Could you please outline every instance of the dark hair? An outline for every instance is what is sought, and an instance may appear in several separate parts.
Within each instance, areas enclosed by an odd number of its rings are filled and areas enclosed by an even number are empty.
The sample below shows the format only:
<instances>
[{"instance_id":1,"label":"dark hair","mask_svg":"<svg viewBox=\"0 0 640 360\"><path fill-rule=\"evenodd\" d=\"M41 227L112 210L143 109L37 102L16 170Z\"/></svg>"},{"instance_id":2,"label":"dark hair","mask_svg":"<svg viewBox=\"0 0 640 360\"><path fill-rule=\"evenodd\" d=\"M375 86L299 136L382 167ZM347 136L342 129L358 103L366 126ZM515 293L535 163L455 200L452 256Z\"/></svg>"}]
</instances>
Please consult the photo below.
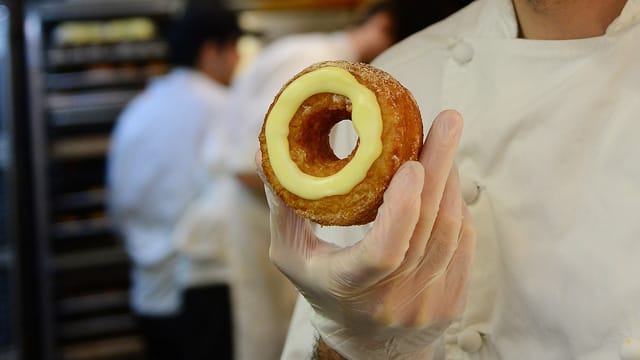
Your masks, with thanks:
<instances>
[{"instance_id":1,"label":"dark hair","mask_svg":"<svg viewBox=\"0 0 640 360\"><path fill-rule=\"evenodd\" d=\"M191 67L195 66L202 47L208 40L218 44L223 45L231 41L235 41L241 34L237 14L214 0L189 1L182 13L173 23L169 31L170 62L174 65Z\"/></svg>"}]
</instances>

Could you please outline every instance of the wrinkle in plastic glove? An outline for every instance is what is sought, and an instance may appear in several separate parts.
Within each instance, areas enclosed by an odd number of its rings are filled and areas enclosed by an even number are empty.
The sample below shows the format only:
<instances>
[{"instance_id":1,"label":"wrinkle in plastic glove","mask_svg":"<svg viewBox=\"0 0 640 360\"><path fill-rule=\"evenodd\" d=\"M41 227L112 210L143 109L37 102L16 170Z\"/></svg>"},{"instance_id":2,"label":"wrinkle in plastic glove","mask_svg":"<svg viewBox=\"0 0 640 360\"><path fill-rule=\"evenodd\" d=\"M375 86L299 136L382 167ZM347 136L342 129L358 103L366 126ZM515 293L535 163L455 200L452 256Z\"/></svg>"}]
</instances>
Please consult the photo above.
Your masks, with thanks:
<instances>
[{"instance_id":1,"label":"wrinkle in plastic glove","mask_svg":"<svg viewBox=\"0 0 640 360\"><path fill-rule=\"evenodd\" d=\"M462 127L462 119L456 111L444 111L434 120L419 160L405 163L394 175L371 229L362 240L350 247L340 247L324 241L315 236L312 222L299 216L267 188L267 196L271 212L271 238L270 255L273 262L294 284L314 309L313 322L326 344L349 359L404 359L427 358L430 345L464 309L469 273L475 249L474 229L468 212L463 202L454 158Z\"/></svg>"}]
</instances>

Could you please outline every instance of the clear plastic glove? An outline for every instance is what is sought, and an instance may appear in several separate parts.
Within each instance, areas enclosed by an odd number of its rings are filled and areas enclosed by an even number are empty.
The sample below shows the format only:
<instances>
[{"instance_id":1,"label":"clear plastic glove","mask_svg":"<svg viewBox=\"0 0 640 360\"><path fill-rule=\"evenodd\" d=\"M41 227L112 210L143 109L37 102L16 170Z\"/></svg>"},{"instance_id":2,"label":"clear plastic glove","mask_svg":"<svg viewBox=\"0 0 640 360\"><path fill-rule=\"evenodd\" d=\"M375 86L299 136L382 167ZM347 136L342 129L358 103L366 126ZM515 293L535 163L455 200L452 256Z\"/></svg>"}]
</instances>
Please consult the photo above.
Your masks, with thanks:
<instances>
[{"instance_id":1,"label":"clear plastic glove","mask_svg":"<svg viewBox=\"0 0 640 360\"><path fill-rule=\"evenodd\" d=\"M462 119L456 111L444 111L436 118L427 138L419 161L407 162L398 170L384 196L384 201L370 231L361 241L350 247L339 247L319 239L314 233L314 225L307 220L298 216L267 188L267 195L271 212L271 238L270 255L274 263L294 284L314 309L314 323L325 343L349 359L383 359L426 358L429 346L464 309L470 267L475 250L475 238L470 216L463 203L454 158L462 128Z\"/></svg>"}]
</instances>

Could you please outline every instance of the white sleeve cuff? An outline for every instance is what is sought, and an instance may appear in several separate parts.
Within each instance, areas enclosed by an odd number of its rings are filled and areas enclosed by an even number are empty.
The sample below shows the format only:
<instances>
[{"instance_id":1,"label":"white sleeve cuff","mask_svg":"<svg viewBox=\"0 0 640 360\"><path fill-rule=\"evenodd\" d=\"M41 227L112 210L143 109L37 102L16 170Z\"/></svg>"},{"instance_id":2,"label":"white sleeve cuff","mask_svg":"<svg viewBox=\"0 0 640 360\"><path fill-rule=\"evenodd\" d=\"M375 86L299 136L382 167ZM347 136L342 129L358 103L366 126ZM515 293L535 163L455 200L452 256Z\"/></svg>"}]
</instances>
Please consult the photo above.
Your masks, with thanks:
<instances>
[{"instance_id":1,"label":"white sleeve cuff","mask_svg":"<svg viewBox=\"0 0 640 360\"><path fill-rule=\"evenodd\" d=\"M394 359L401 360L418 359L423 360L431 358L431 344L442 335L448 324L434 324L426 328L411 330L406 329L392 330L385 330L383 334L367 334L362 331L356 331L345 328L333 320L328 319L313 311L311 316L312 323L326 344L347 359L356 359L381 360Z\"/></svg>"}]
</instances>

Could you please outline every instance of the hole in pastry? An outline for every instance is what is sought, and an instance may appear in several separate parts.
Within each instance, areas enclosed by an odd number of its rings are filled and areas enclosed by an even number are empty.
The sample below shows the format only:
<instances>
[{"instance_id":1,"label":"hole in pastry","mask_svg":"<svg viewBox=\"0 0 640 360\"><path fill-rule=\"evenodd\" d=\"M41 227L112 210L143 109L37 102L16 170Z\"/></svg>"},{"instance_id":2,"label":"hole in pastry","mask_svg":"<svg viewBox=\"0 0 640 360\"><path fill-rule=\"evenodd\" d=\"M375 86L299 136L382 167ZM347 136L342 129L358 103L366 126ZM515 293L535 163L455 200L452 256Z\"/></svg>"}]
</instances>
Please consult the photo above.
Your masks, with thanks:
<instances>
[{"instance_id":1,"label":"hole in pastry","mask_svg":"<svg viewBox=\"0 0 640 360\"><path fill-rule=\"evenodd\" d=\"M350 119L346 119L340 121L333 126L330 132L330 146L336 156L340 159L346 159L354 150L358 141L358 136L351 120ZM342 147L335 147L336 142L342 145ZM348 144L348 148L344 148L344 144Z\"/></svg>"}]
</instances>

